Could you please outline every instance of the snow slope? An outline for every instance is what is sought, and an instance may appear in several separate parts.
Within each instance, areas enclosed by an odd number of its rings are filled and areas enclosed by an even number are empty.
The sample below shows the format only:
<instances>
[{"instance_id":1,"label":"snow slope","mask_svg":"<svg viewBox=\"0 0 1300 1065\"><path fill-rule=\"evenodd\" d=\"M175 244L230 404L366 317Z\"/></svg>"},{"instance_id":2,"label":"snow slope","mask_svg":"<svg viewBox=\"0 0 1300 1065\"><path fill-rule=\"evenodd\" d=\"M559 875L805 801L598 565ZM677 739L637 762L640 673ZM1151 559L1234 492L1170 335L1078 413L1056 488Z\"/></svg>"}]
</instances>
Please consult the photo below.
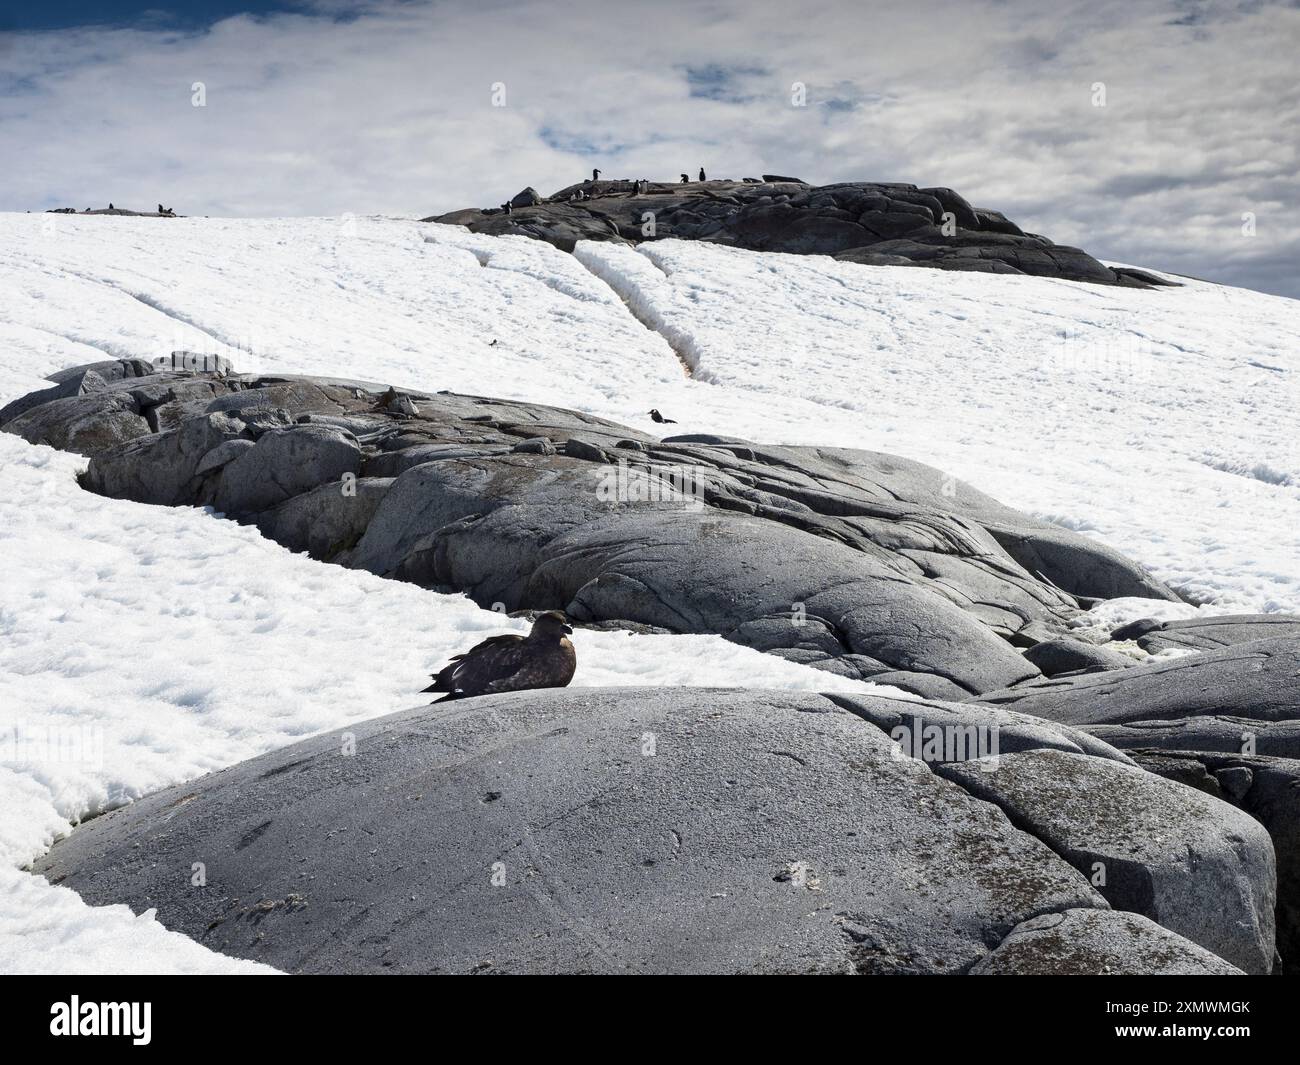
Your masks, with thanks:
<instances>
[{"instance_id":1,"label":"snow slope","mask_svg":"<svg viewBox=\"0 0 1300 1065\"><path fill-rule=\"evenodd\" d=\"M1295 407L1300 303L1197 283L1160 293L903 268L875 269L665 241L643 251L586 244L572 257L540 243L394 219L226 220L0 215L0 403L37 386L49 371L106 357L157 357L179 348L228 354L242 370L316 373L557 403L655 431L644 412L654 405L681 423L668 429L892 450L949 469L1009 503L1101 536L1220 610L1300 608L1299 473L1287 420ZM318 732L408 705L429 668L486 633L519 626L464 601L310 561L200 511L147 507L87 495L73 481L83 461L0 434L0 741L0 971L230 971L257 968L212 953L119 906L91 911L73 894L17 870L89 813ZM860 686L708 637L648 637L579 632L580 684L722 684L821 690ZM1107 621L1149 612L1141 601L1108 609ZM384 639L384 661L363 653L366 639Z\"/></svg>"},{"instance_id":2,"label":"snow slope","mask_svg":"<svg viewBox=\"0 0 1300 1065\"><path fill-rule=\"evenodd\" d=\"M769 412L776 427L752 426L757 435L848 444L901 454L936 465L1021 510L1095 536L1135 558L1194 600L1247 610L1298 611L1300 603L1300 302L1184 279L1179 289L1138 290L1029 277L1010 277L899 267L869 269L823 257L761 255L698 243L667 241L635 249L607 244L581 245L578 257L616 286L643 320L668 327L699 379L722 391L751 393L753 409ZM777 417L801 399L825 413L801 423Z\"/></svg>"}]
</instances>

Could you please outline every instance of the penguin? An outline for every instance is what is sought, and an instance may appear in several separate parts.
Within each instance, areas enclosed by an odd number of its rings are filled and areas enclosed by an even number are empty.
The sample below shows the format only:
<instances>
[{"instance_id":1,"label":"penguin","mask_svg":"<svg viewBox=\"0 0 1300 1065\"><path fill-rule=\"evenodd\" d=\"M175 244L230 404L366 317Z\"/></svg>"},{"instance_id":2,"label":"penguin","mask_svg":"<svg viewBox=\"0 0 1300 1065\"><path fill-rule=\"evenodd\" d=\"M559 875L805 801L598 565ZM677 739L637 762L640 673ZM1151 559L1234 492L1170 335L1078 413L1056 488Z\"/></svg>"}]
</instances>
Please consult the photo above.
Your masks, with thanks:
<instances>
[{"instance_id":1,"label":"penguin","mask_svg":"<svg viewBox=\"0 0 1300 1065\"><path fill-rule=\"evenodd\" d=\"M161 215L166 213L163 205L159 202L157 209L158 214Z\"/></svg>"},{"instance_id":2,"label":"penguin","mask_svg":"<svg viewBox=\"0 0 1300 1065\"><path fill-rule=\"evenodd\" d=\"M702 166L699 171L699 176L698 180L701 182L705 182L707 180L705 171Z\"/></svg>"},{"instance_id":3,"label":"penguin","mask_svg":"<svg viewBox=\"0 0 1300 1065\"><path fill-rule=\"evenodd\" d=\"M666 418L656 409L651 409L648 413L652 420L658 424L677 424L674 419Z\"/></svg>"},{"instance_id":4,"label":"penguin","mask_svg":"<svg viewBox=\"0 0 1300 1065\"><path fill-rule=\"evenodd\" d=\"M600 169L593 169L592 178L592 182L598 181L601 173Z\"/></svg>"},{"instance_id":5,"label":"penguin","mask_svg":"<svg viewBox=\"0 0 1300 1065\"><path fill-rule=\"evenodd\" d=\"M512 213L513 208L511 202L508 201L502 204L502 209L504 213L508 215Z\"/></svg>"},{"instance_id":6,"label":"penguin","mask_svg":"<svg viewBox=\"0 0 1300 1065\"><path fill-rule=\"evenodd\" d=\"M494 339L491 341L489 346L497 346L499 342L498 339Z\"/></svg>"},{"instance_id":7,"label":"penguin","mask_svg":"<svg viewBox=\"0 0 1300 1065\"><path fill-rule=\"evenodd\" d=\"M686 184L684 183L689 183L689 175L686 173L681 173L681 183Z\"/></svg>"},{"instance_id":8,"label":"penguin","mask_svg":"<svg viewBox=\"0 0 1300 1065\"><path fill-rule=\"evenodd\" d=\"M107 208L111 211L115 209L113 204L111 201Z\"/></svg>"}]
</instances>

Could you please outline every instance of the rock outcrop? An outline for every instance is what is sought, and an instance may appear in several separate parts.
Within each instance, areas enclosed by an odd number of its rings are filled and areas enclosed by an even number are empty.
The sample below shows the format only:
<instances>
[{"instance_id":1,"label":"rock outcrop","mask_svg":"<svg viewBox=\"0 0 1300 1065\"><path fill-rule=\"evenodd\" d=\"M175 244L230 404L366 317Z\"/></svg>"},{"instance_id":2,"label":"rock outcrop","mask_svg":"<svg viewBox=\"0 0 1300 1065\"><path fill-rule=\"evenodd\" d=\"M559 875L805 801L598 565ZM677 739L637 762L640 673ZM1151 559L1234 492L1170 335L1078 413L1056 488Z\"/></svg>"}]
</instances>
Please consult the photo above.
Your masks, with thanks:
<instances>
[{"instance_id":1,"label":"rock outcrop","mask_svg":"<svg viewBox=\"0 0 1300 1065\"><path fill-rule=\"evenodd\" d=\"M185 217L176 213L171 208L159 211L139 211L123 208L113 207L79 210L70 207L66 208L49 209L46 213L85 216L103 216L107 215L137 217L168 218Z\"/></svg>"},{"instance_id":2,"label":"rock outcrop","mask_svg":"<svg viewBox=\"0 0 1300 1065\"><path fill-rule=\"evenodd\" d=\"M560 190L543 201L529 188L514 199L512 211L466 209L428 218L423 221L462 225L482 234L528 236L572 252L577 240L615 241L631 244L670 237L704 241L759 251L831 255L841 260L873 265L923 266L942 269L1030 275L1139 287L1171 284L1155 275L1125 267L1108 267L1078 248L1058 245L1044 237L1026 233L998 212L974 207L950 188L921 188L903 183L850 182L821 186L768 174L763 180L645 183L639 193L633 181L589 181Z\"/></svg>"},{"instance_id":3,"label":"rock outcrop","mask_svg":"<svg viewBox=\"0 0 1300 1065\"><path fill-rule=\"evenodd\" d=\"M206 505L258 527L282 544L334 562L516 609L562 609L578 622L627 622L678 632L713 633L796 661L942 698L960 698L1036 678L1040 669L1017 649L1060 637L1085 604L1115 595L1175 596L1136 565L1096 542L1025 517L928 466L862 450L768 446L714 436L653 437L600 419L553 408L460 395L408 393L358 382L181 370L141 374L147 363L89 366L0 411L0 426L27 439L90 455L84 486L109 496L165 505Z\"/></svg>"},{"instance_id":4,"label":"rock outcrop","mask_svg":"<svg viewBox=\"0 0 1300 1065\"><path fill-rule=\"evenodd\" d=\"M1249 973L1268 974L1274 965L1276 878L1273 849L1263 824L1230 806L1187 788L1169 788L1165 780L1138 768L1054 750L1038 750L1003 755L992 772L972 761L942 766L943 775L961 784L970 793L999 805L1014 824L1034 834L1088 878L1114 908L1139 913L1203 946Z\"/></svg>"},{"instance_id":5,"label":"rock outcrop","mask_svg":"<svg viewBox=\"0 0 1300 1065\"><path fill-rule=\"evenodd\" d=\"M1277 870L1277 949L1287 974L1300 970L1300 759L1209 752L1201 748L1161 750L1143 747L1129 752L1143 769L1188 786L1236 806L1259 822L1268 832L1275 850ZM1115 739L1127 744L1141 740L1144 729L1110 730Z\"/></svg>"},{"instance_id":6,"label":"rock outcrop","mask_svg":"<svg viewBox=\"0 0 1300 1065\"><path fill-rule=\"evenodd\" d=\"M1143 622L1117 630L1117 635L1139 640L1186 632L1190 639L1178 647L1213 645L1205 631L1212 631L1218 648L1120 671L1035 681L983 696L978 702L1078 727L1116 747L1127 750L1142 768L1229 802L1259 822L1271 837L1277 861L1277 949L1287 972L1300 968L1300 811L1300 636L1275 636L1232 643L1233 636L1251 636L1261 631L1288 632L1292 619L1251 616L1214 619L1184 627ZM1197 860L1195 845L1178 846L1186 860Z\"/></svg>"},{"instance_id":7,"label":"rock outcrop","mask_svg":"<svg viewBox=\"0 0 1300 1065\"><path fill-rule=\"evenodd\" d=\"M1231 806L1135 769L1122 755L1066 727L1027 723L1001 711L855 696L855 710L816 694L708 689L569 689L484 697L371 719L161 792L85 823L35 865L94 904L124 903L217 950L299 972L706 973L1233 972L1232 959L1256 972L1272 954L1270 918L1259 910L1271 890L1271 849L1263 830ZM957 754L944 766L905 756L901 736L871 722L914 712L929 722L1002 724L1018 738L1010 772ZM1140 908L1180 924L1183 935L1114 909L1078 865L1079 846L1103 853ZM1166 831L1192 847L1204 870L1152 842ZM1116 773L1140 787L1142 804L1114 792ZM1079 790L1059 802L1061 761ZM1110 821L1099 796L1114 795L1120 803ZM1075 822L1068 810L1087 798ZM1115 904L1131 897L1114 886Z\"/></svg>"},{"instance_id":8,"label":"rock outcrop","mask_svg":"<svg viewBox=\"0 0 1300 1065\"><path fill-rule=\"evenodd\" d=\"M1038 916L1017 927L1003 942L969 971L973 975L1241 975L1241 971L1208 951L1190 943L1140 915L1094 909L1081 909Z\"/></svg>"},{"instance_id":9,"label":"rock outcrop","mask_svg":"<svg viewBox=\"0 0 1300 1065\"><path fill-rule=\"evenodd\" d=\"M1300 637L1274 637L1128 669L1034 681L981 696L984 702L1078 727L1098 725L1136 725L1143 722L1170 722L1227 715L1245 722L1285 722L1300 719Z\"/></svg>"},{"instance_id":10,"label":"rock outcrop","mask_svg":"<svg viewBox=\"0 0 1300 1065\"><path fill-rule=\"evenodd\" d=\"M1146 652L1153 654L1168 650L1195 651L1213 650L1272 637L1300 637L1300 617L1285 614L1253 615L1225 615L1176 620L1141 619L1119 627L1110 634L1115 641L1133 640Z\"/></svg>"}]
</instances>

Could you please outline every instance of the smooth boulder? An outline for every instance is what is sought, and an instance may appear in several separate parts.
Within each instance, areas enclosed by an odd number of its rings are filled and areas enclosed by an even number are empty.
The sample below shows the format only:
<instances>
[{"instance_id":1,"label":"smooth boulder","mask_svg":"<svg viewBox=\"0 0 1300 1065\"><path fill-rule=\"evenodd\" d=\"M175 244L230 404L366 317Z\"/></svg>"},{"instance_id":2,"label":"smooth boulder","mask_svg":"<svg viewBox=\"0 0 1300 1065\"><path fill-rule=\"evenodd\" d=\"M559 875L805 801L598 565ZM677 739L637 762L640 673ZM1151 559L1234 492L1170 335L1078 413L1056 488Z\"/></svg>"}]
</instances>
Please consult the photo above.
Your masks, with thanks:
<instances>
[{"instance_id":1,"label":"smooth boulder","mask_svg":"<svg viewBox=\"0 0 1300 1065\"><path fill-rule=\"evenodd\" d=\"M991 773L971 761L943 765L938 771L976 795L1000 806L1014 823L1042 839L1083 874L1115 908L1139 913L1196 943L1249 973L1268 974L1274 966L1276 875L1273 846L1263 826L1233 806L1129 765L1056 750L1032 750L1002 755Z\"/></svg>"},{"instance_id":2,"label":"smooth boulder","mask_svg":"<svg viewBox=\"0 0 1300 1065\"><path fill-rule=\"evenodd\" d=\"M1004 941L972 968L971 975L1137 975L1179 976L1196 975L1244 975L1241 970L1215 955L1138 914L1094 909L1079 909L1035 917L1017 927Z\"/></svg>"},{"instance_id":3,"label":"smooth boulder","mask_svg":"<svg viewBox=\"0 0 1300 1065\"><path fill-rule=\"evenodd\" d=\"M981 696L981 701L1079 727L1097 725L1120 725L1148 721L1173 721L1223 715L1260 722L1281 722L1300 719L1300 637L1275 637L1127 669L1034 681Z\"/></svg>"},{"instance_id":4,"label":"smooth boulder","mask_svg":"<svg viewBox=\"0 0 1300 1065\"><path fill-rule=\"evenodd\" d=\"M705 973L961 973L1025 921L1042 913L1106 905L1087 880L1033 836L1014 827L999 810L898 752L887 734L818 694L733 690L631 688L523 692L430 706L370 719L161 792L89 821L36 862L37 870L96 905L122 902L215 949L296 972ZM206 883L196 887L193 863L203 862Z\"/></svg>"}]
</instances>

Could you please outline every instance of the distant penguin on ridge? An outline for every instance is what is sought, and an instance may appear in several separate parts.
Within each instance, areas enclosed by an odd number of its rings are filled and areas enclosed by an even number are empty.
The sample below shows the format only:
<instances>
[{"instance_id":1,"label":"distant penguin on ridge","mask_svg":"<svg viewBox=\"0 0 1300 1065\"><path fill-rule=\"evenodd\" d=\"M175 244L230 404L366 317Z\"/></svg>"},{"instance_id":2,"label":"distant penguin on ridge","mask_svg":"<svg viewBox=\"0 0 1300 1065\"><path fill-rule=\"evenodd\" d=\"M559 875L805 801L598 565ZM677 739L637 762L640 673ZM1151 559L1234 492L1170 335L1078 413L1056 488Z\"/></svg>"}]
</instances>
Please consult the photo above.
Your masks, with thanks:
<instances>
[{"instance_id":1,"label":"distant penguin on ridge","mask_svg":"<svg viewBox=\"0 0 1300 1065\"><path fill-rule=\"evenodd\" d=\"M689 175L686 173L681 173L681 183L686 184L684 183L689 183Z\"/></svg>"},{"instance_id":2,"label":"distant penguin on ridge","mask_svg":"<svg viewBox=\"0 0 1300 1065\"><path fill-rule=\"evenodd\" d=\"M702 166L699 171L699 176L698 180L701 182L705 182L707 180L704 168Z\"/></svg>"},{"instance_id":3,"label":"distant penguin on ridge","mask_svg":"<svg viewBox=\"0 0 1300 1065\"><path fill-rule=\"evenodd\" d=\"M601 173L600 169L593 169L592 176L592 180L593 182L598 180Z\"/></svg>"}]
</instances>

